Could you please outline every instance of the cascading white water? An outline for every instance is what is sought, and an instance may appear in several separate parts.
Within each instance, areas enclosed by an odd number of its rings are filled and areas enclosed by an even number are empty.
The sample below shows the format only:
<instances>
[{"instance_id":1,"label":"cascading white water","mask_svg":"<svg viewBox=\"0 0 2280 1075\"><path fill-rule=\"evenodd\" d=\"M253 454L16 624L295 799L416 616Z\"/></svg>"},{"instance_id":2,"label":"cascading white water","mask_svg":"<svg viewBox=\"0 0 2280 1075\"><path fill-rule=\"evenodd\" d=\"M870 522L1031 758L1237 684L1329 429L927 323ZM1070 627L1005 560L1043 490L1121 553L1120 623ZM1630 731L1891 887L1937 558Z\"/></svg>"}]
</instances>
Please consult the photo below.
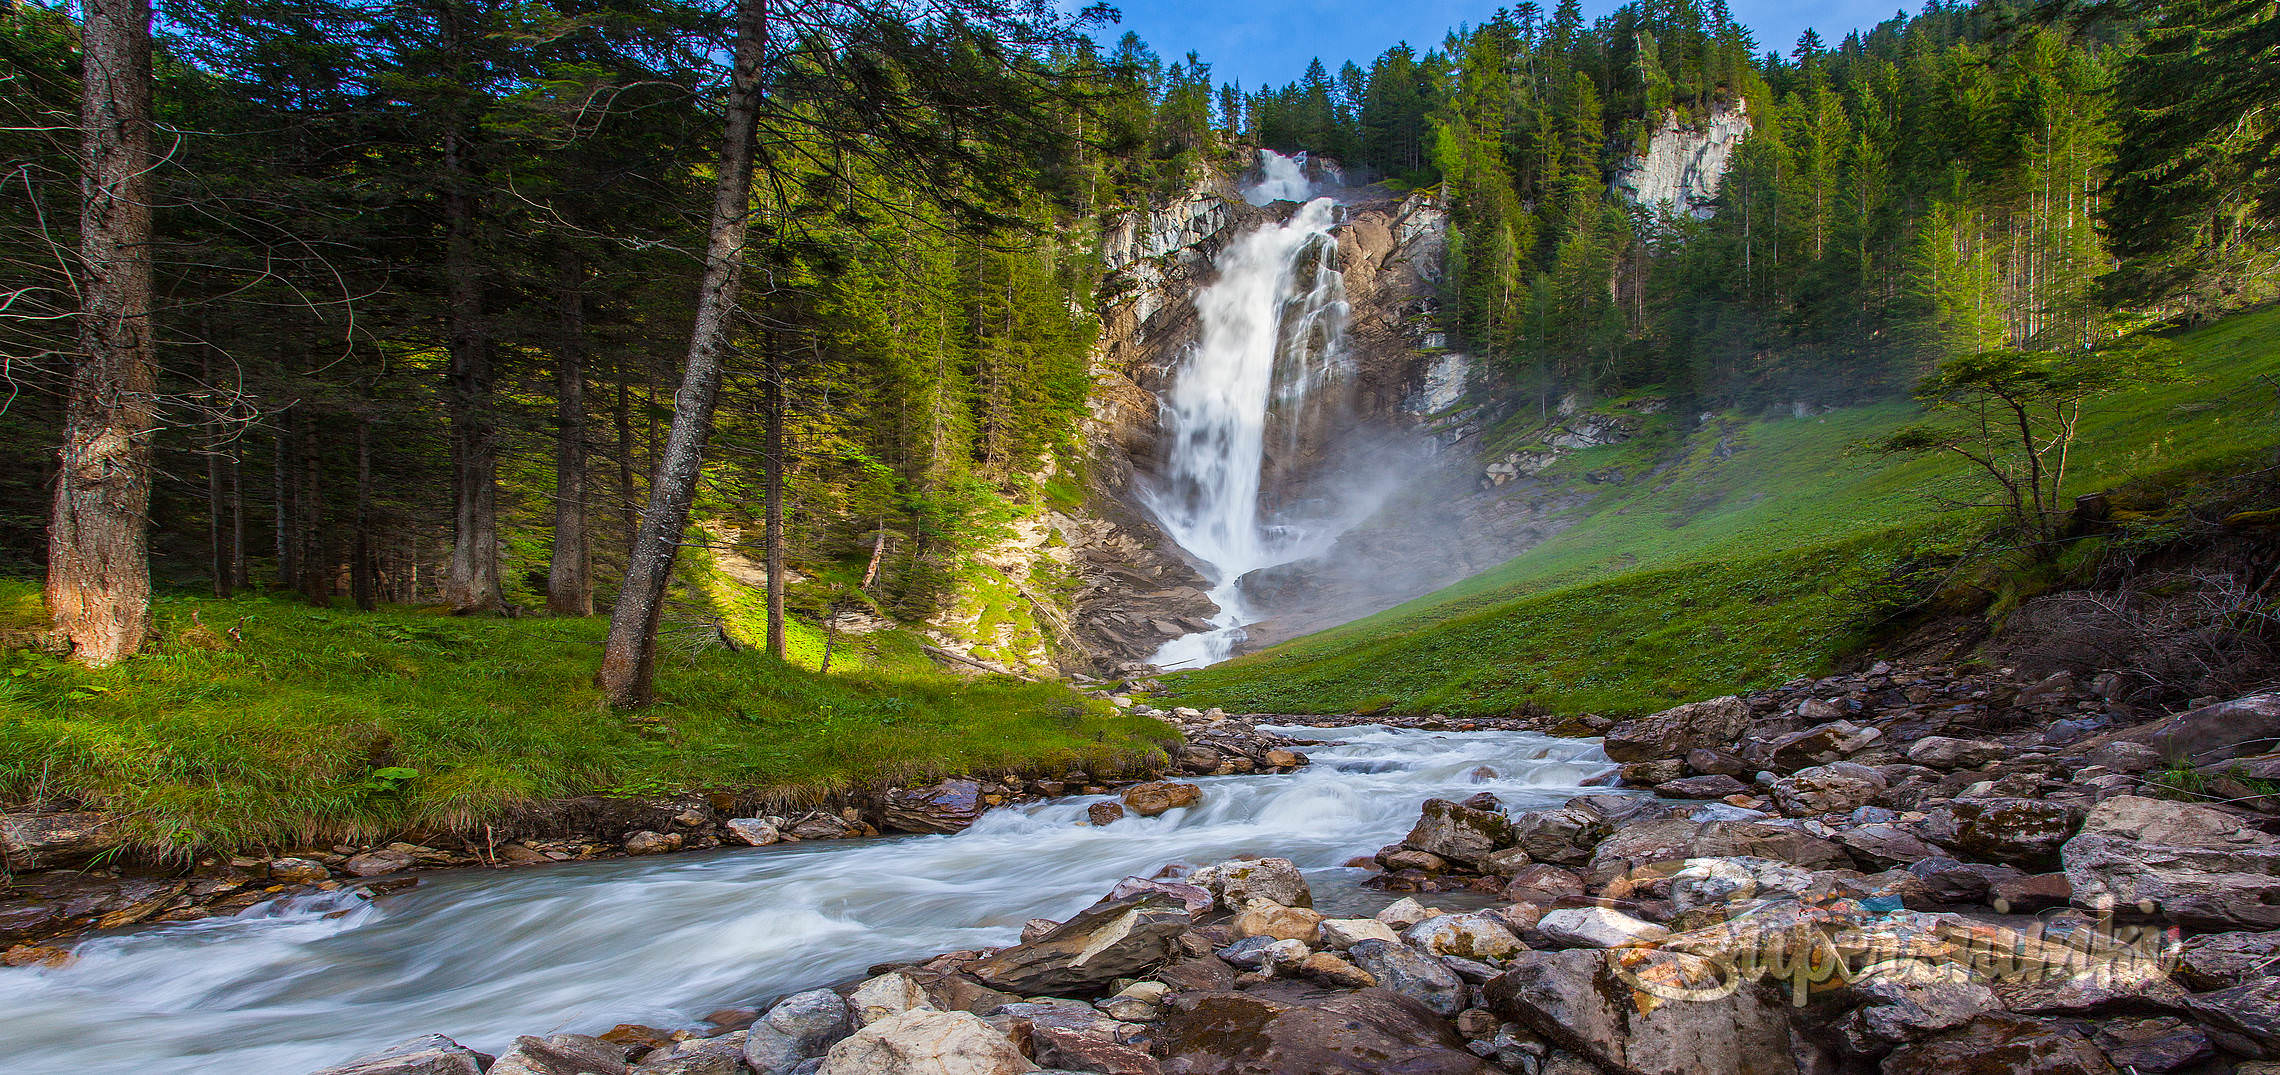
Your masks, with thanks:
<instances>
[{"instance_id":1,"label":"cascading white water","mask_svg":"<svg viewBox=\"0 0 2280 1075\"><path fill-rule=\"evenodd\" d=\"M1296 450L1301 415L1312 398L1340 372L1347 307L1334 237L1335 205L1330 198L1313 198L1285 223L1263 227L1237 238L1217 258L1218 278L1194 297L1200 320L1200 339L1176 372L1162 409L1170 447L1161 483L1143 490L1143 497L1170 538L1203 564L1213 585L1209 595L1219 608L1210 629L1170 640L1150 660L1163 668L1201 667L1227 658L1253 618L1239 584L1246 572L1287 563L1321 551L1343 528L1324 520L1263 512L1261 496L1268 432L1279 416L1290 440L1281 447ZM1302 161L1262 151L1262 180L1245 193L1254 204L1312 197Z\"/></svg>"},{"instance_id":2,"label":"cascading white water","mask_svg":"<svg viewBox=\"0 0 2280 1075\"><path fill-rule=\"evenodd\" d=\"M1307 871L1320 907L1332 913L1366 913L1387 900L1355 887L1364 872L1337 865L1401 837L1425 797L1494 792L1515 809L1542 808L1583 792L1582 782L1611 768L1596 743L1517 733L1448 735L1360 727L1329 732L1344 744L1309 748L1314 765L1287 775L1203 779L1200 805L1096 828L1081 823L1093 798L996 809L960 835L817 843L440 876L368 903L341 897L271 903L232 918L168 926L88 941L66 968L0 970L0 1061L21 1073L296 1075L425 1033L445 1033L484 1051L501 1051L517 1034L600 1031L621 1020L684 1027L706 1012L853 978L874 962L1013 942L1028 918L1065 917L1107 892L1120 877L1248 855L1286 855Z\"/></svg>"}]
</instances>

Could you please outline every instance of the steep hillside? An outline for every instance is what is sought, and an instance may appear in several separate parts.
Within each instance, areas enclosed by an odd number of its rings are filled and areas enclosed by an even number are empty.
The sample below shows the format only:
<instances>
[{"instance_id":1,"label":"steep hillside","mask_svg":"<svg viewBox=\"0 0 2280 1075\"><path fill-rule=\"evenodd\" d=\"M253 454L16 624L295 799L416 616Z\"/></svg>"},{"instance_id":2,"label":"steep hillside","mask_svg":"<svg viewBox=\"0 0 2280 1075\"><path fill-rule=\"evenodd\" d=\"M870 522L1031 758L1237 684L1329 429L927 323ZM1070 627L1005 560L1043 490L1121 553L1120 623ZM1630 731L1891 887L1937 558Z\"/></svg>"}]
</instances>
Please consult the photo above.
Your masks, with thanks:
<instances>
[{"instance_id":1,"label":"steep hillside","mask_svg":"<svg viewBox=\"0 0 2280 1075\"><path fill-rule=\"evenodd\" d=\"M1971 545L1982 527L1947 504L1974 494L1957 465L1936 458L1882 458L1860 448L1918 416L1914 404L1891 403L1799 417L1759 418L1719 415L1681 436L1674 416L1654 415L1627 443L1578 449L1551 462L1540 477L1595 495L1570 513L1570 526L1498 568L1395 609L1166 682L1185 703L1270 712L1396 711L1486 713L1533 707L1556 712L1632 713L1823 670L1877 631L1889 629L1918 597L1927 573L1946 566ZM2086 415L2069 490L2084 493L2134 484L2175 488L2264 457L2280 444L2272 378L2280 375L2280 311L2265 309L2181 336L2182 374L2167 383L2102 400Z\"/></svg>"}]
</instances>

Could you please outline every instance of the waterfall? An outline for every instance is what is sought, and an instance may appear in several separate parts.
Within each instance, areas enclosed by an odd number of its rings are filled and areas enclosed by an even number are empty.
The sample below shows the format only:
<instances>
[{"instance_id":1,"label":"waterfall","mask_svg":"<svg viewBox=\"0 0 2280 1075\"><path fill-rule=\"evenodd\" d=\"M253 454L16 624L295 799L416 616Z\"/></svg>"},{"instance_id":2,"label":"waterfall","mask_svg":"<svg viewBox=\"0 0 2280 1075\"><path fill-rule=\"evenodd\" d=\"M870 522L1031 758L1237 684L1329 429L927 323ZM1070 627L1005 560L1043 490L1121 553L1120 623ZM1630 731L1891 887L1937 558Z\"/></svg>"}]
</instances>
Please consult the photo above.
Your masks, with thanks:
<instances>
[{"instance_id":1,"label":"waterfall","mask_svg":"<svg viewBox=\"0 0 2280 1075\"><path fill-rule=\"evenodd\" d=\"M1346 302L1337 256L1335 203L1314 197L1283 224L1265 226L1237 238L1217 258L1218 278L1194 297L1201 328L1199 340L1176 372L1162 411L1169 449L1162 480L1142 493L1167 535L1204 566L1218 610L1209 629L1166 642L1150 660L1164 668L1200 667L1226 658L1244 637L1243 626L1255 619L1239 586L1245 573L1305 558L1325 548L1343 527L1262 505L1270 442L1284 457L1294 457L1322 390L1343 373ZM1300 160L1262 151L1262 180L1244 193L1253 204L1305 198L1313 193Z\"/></svg>"}]
</instances>

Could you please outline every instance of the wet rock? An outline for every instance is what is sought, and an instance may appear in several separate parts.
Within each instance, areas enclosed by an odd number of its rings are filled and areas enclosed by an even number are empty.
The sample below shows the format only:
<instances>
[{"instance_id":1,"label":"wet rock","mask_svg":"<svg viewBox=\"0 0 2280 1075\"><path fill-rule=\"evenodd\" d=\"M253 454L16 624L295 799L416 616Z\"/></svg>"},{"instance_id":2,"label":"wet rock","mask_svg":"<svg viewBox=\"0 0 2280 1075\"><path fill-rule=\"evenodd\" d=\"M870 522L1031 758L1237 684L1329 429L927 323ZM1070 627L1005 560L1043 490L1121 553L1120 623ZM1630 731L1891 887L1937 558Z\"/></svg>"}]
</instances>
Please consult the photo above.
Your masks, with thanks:
<instances>
[{"instance_id":1,"label":"wet rock","mask_svg":"<svg viewBox=\"0 0 2280 1075\"><path fill-rule=\"evenodd\" d=\"M1347 951L1347 958L1372 976L1380 987L1413 999L1438 1016L1452 1016L1466 1007L1469 996L1468 987L1455 972L1437 960L1404 944L1367 939L1354 945Z\"/></svg>"},{"instance_id":2,"label":"wet rock","mask_svg":"<svg viewBox=\"0 0 2280 1075\"><path fill-rule=\"evenodd\" d=\"M1747 794L1753 789L1733 776L1724 774L1706 774L1667 781L1653 787L1656 794L1668 798L1699 800L1723 799L1731 795Z\"/></svg>"},{"instance_id":3,"label":"wet rock","mask_svg":"<svg viewBox=\"0 0 2280 1075\"><path fill-rule=\"evenodd\" d=\"M832 813L817 811L793 820L785 830L790 835L803 840L839 839L862 835L862 826Z\"/></svg>"},{"instance_id":4,"label":"wet rock","mask_svg":"<svg viewBox=\"0 0 2280 1075\"><path fill-rule=\"evenodd\" d=\"M617 1046L586 1035L559 1034L543 1037L523 1036L488 1069L487 1075L624 1075L628 1070L623 1053Z\"/></svg>"},{"instance_id":5,"label":"wet rock","mask_svg":"<svg viewBox=\"0 0 2280 1075\"><path fill-rule=\"evenodd\" d=\"M359 878L379 876L413 868L416 860L411 855L388 850L376 850L351 857L341 867L344 872Z\"/></svg>"},{"instance_id":6,"label":"wet rock","mask_svg":"<svg viewBox=\"0 0 2280 1075\"><path fill-rule=\"evenodd\" d=\"M1402 842L1405 847L1478 868L1490 854L1502 848L1514 846L1513 822L1500 813L1469 807L1441 799L1429 799L1423 804L1419 822Z\"/></svg>"},{"instance_id":7,"label":"wet rock","mask_svg":"<svg viewBox=\"0 0 2280 1075\"><path fill-rule=\"evenodd\" d=\"M2149 905L2190 928L2269 930L2280 926L2280 840L2242 825L2231 815L2212 808L2130 796L2105 799L2091 810L2081 833L2065 843L2061 857L2077 903L2088 907Z\"/></svg>"},{"instance_id":8,"label":"wet rock","mask_svg":"<svg viewBox=\"0 0 2280 1075\"><path fill-rule=\"evenodd\" d=\"M1167 1075L1385 1075L1489 1075L1491 1068L1463 1049L1462 1040L1413 1000L1384 989L1363 989L1320 1000L1225 992L1185 995L1175 998L1157 1032Z\"/></svg>"},{"instance_id":9,"label":"wet rock","mask_svg":"<svg viewBox=\"0 0 2280 1075\"><path fill-rule=\"evenodd\" d=\"M2080 1034L2064 1024L2028 1019L2002 1013L1988 1013L1957 1029L1897 1049L1886 1057L1881 1067L1885 1075L2113 1075L2114 1069L2099 1049Z\"/></svg>"},{"instance_id":10,"label":"wet rock","mask_svg":"<svg viewBox=\"0 0 2280 1075\"><path fill-rule=\"evenodd\" d=\"M1038 1070L1011 1040L971 1013L915 1009L872 1023L830 1048L816 1075L1015 1075Z\"/></svg>"},{"instance_id":11,"label":"wet rock","mask_svg":"<svg viewBox=\"0 0 2280 1075\"><path fill-rule=\"evenodd\" d=\"M1164 896L1151 894L1096 904L1035 941L1005 949L976 963L969 971L986 985L1024 995L1063 994L1091 989L1121 977L1135 977L1175 955L1175 939L1188 928L1190 918L1184 906Z\"/></svg>"},{"instance_id":12,"label":"wet rock","mask_svg":"<svg viewBox=\"0 0 2280 1075\"><path fill-rule=\"evenodd\" d=\"M2240 932L2205 934L2188 939L2182 944L2175 976L2190 989L2209 991L2224 989L2280 973L2280 931L2270 932Z\"/></svg>"},{"instance_id":13,"label":"wet rock","mask_svg":"<svg viewBox=\"0 0 2280 1075\"><path fill-rule=\"evenodd\" d=\"M1440 856L1427 852L1406 848L1401 848L1388 852L1381 852L1377 860L1389 871L1415 871L1425 873L1441 873L1449 868L1449 861Z\"/></svg>"},{"instance_id":14,"label":"wet rock","mask_svg":"<svg viewBox=\"0 0 2280 1075\"><path fill-rule=\"evenodd\" d=\"M2079 809L2062 803L2016 798L1962 799L1930 811L1916 830L1927 840L1956 852L1959 858L2004 864L2039 872L2057 868L2060 848L2075 832L2082 818Z\"/></svg>"},{"instance_id":15,"label":"wet rock","mask_svg":"<svg viewBox=\"0 0 2280 1075\"><path fill-rule=\"evenodd\" d=\"M2280 976L2269 976L2245 984L2207 993L2189 995L2184 1002L2216 1045L2230 1052L2256 1059L2280 1059Z\"/></svg>"},{"instance_id":16,"label":"wet rock","mask_svg":"<svg viewBox=\"0 0 2280 1075\"><path fill-rule=\"evenodd\" d=\"M1553 910L1545 913L1534 928L1550 942L1561 947L1602 949L1628 947L1654 943L1670 935L1669 929L1608 908L1586 907Z\"/></svg>"},{"instance_id":17,"label":"wet rock","mask_svg":"<svg viewBox=\"0 0 2280 1075\"><path fill-rule=\"evenodd\" d=\"M1201 789L1194 784L1166 781L1157 781L1134 785L1126 789L1121 796L1122 802L1128 809L1142 817L1154 817L1174 809L1192 806L1200 802Z\"/></svg>"},{"instance_id":18,"label":"wet rock","mask_svg":"<svg viewBox=\"0 0 2280 1075\"><path fill-rule=\"evenodd\" d=\"M1799 1070L1796 1057L1807 1050L1795 1039L1787 1013L1751 986L1732 987L1710 962L1689 956L1650 950L1608 951L1526 952L1484 989L1492 1010L1609 1070L1634 1075L1697 1075L1706 1071L1747 1075L1792 1075ZM1643 984L1669 995L1670 999L1640 989Z\"/></svg>"},{"instance_id":19,"label":"wet rock","mask_svg":"<svg viewBox=\"0 0 2280 1075\"><path fill-rule=\"evenodd\" d=\"M1437 955L1479 960L1502 960L1524 949L1520 941L1502 922L1484 913L1437 916L1421 922L1405 931L1402 938L1407 944Z\"/></svg>"},{"instance_id":20,"label":"wet rock","mask_svg":"<svg viewBox=\"0 0 2280 1075\"><path fill-rule=\"evenodd\" d=\"M1211 910L1214 904L1212 893L1196 885L1180 882L1162 881L1134 876L1127 876L1119 881L1104 898L1108 900L1121 900L1142 895L1156 895L1178 901L1192 917L1201 915Z\"/></svg>"},{"instance_id":21,"label":"wet rock","mask_svg":"<svg viewBox=\"0 0 2280 1075\"><path fill-rule=\"evenodd\" d=\"M780 842L783 838L782 834L774 823L760 818L735 818L724 822L724 829L733 841L746 846L767 846Z\"/></svg>"},{"instance_id":22,"label":"wet rock","mask_svg":"<svg viewBox=\"0 0 2280 1075\"><path fill-rule=\"evenodd\" d=\"M1682 758L1665 758L1656 760L1626 763L1619 767L1619 775L1624 784L1634 786L1652 786L1677 779L1685 775L1685 764Z\"/></svg>"},{"instance_id":23,"label":"wet rock","mask_svg":"<svg viewBox=\"0 0 2280 1075\"><path fill-rule=\"evenodd\" d=\"M1573 865L1589 861L1594 846L1609 835L1613 827L1607 820L1596 813L1570 806L1526 812L1510 818L1508 843L1540 862Z\"/></svg>"},{"instance_id":24,"label":"wet rock","mask_svg":"<svg viewBox=\"0 0 2280 1075\"><path fill-rule=\"evenodd\" d=\"M1786 814L1801 816L1848 812L1858 807L1871 804L1888 786L1886 779L1877 770L1849 762L1839 762L1804 769L1774 782L1770 789L1774 798Z\"/></svg>"},{"instance_id":25,"label":"wet rock","mask_svg":"<svg viewBox=\"0 0 2280 1075\"><path fill-rule=\"evenodd\" d=\"M1100 801L1089 805L1087 809L1087 821L1094 826L1106 826L1124 818L1127 810L1120 803L1111 801Z\"/></svg>"},{"instance_id":26,"label":"wet rock","mask_svg":"<svg viewBox=\"0 0 2280 1075\"><path fill-rule=\"evenodd\" d=\"M1314 943L1322 916L1310 909L1285 907L1265 900L1254 900L1230 923L1237 938L1268 937Z\"/></svg>"},{"instance_id":27,"label":"wet rock","mask_svg":"<svg viewBox=\"0 0 2280 1075\"><path fill-rule=\"evenodd\" d=\"M1239 911L1253 898L1262 898L1287 907L1311 907L1313 902L1311 891L1295 864L1287 858L1264 858L1245 860L1233 860L1200 870L1190 878L1190 882L1212 893L1224 910Z\"/></svg>"},{"instance_id":28,"label":"wet rock","mask_svg":"<svg viewBox=\"0 0 2280 1075\"><path fill-rule=\"evenodd\" d=\"M2092 1039L2113 1065L2123 1071L2152 1074L2176 1071L2206 1062L2214 1057L2209 1037L2193 1024L2173 1017L2104 1020L2097 1024Z\"/></svg>"},{"instance_id":29,"label":"wet rock","mask_svg":"<svg viewBox=\"0 0 2280 1075\"><path fill-rule=\"evenodd\" d=\"M956 833L972 825L987 808L978 782L970 779L949 779L927 787L889 789L883 804L883 815L886 828L910 833Z\"/></svg>"},{"instance_id":30,"label":"wet rock","mask_svg":"<svg viewBox=\"0 0 2280 1075\"><path fill-rule=\"evenodd\" d=\"M30 871L80 863L116 845L116 839L105 816L94 812L23 813L0 814L0 864L12 871Z\"/></svg>"},{"instance_id":31,"label":"wet rock","mask_svg":"<svg viewBox=\"0 0 2280 1075\"><path fill-rule=\"evenodd\" d=\"M1739 738L1749 727L1750 709L1738 696L1729 696L1683 705L1649 716L1616 724L1605 732L1604 750L1616 762L1636 762L1681 757L1696 748L1716 748Z\"/></svg>"},{"instance_id":32,"label":"wet rock","mask_svg":"<svg viewBox=\"0 0 2280 1075\"><path fill-rule=\"evenodd\" d=\"M642 1058L630 1068L632 1075L747 1075L743 1056L748 1033L741 1031L713 1038L689 1040L665 1047Z\"/></svg>"},{"instance_id":33,"label":"wet rock","mask_svg":"<svg viewBox=\"0 0 2280 1075\"><path fill-rule=\"evenodd\" d=\"M431 1035L411 1040L338 1066L325 1068L311 1075L481 1075L492 1063L493 1058L466 1048L450 1038L439 1035Z\"/></svg>"},{"instance_id":34,"label":"wet rock","mask_svg":"<svg viewBox=\"0 0 2280 1075\"><path fill-rule=\"evenodd\" d=\"M854 1030L848 1002L829 989L818 989L795 994L778 1001L748 1029L743 1051L746 1063L761 1075L788 1075L803 1061L820 1055Z\"/></svg>"},{"instance_id":35,"label":"wet rock","mask_svg":"<svg viewBox=\"0 0 2280 1075\"><path fill-rule=\"evenodd\" d=\"M324 865L313 860L304 858L279 858L268 863L266 869L270 879L285 884L313 884L329 879L331 873Z\"/></svg>"},{"instance_id":36,"label":"wet rock","mask_svg":"<svg viewBox=\"0 0 2280 1075\"><path fill-rule=\"evenodd\" d=\"M686 839L679 833L662 833L642 831L630 834L625 838L624 847L629 855L648 855L665 853L680 850Z\"/></svg>"}]
</instances>

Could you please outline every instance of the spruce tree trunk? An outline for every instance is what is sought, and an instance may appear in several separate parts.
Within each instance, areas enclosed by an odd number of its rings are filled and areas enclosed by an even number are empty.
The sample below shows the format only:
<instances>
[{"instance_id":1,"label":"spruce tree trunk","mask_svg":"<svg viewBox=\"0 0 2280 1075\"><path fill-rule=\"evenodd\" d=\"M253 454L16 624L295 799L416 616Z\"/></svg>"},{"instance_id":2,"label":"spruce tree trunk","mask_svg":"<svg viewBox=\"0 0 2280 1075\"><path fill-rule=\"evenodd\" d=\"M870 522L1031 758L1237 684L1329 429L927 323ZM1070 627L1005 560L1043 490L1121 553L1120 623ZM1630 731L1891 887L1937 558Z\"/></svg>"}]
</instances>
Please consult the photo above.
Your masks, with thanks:
<instances>
[{"instance_id":1,"label":"spruce tree trunk","mask_svg":"<svg viewBox=\"0 0 2280 1075\"><path fill-rule=\"evenodd\" d=\"M473 196L466 170L464 136L455 130L445 132L444 143L448 336L454 507L453 545L445 583L445 600L457 614L499 611L504 603L498 569L496 516L497 428L491 401L495 350L485 318L480 270L477 261Z\"/></svg>"},{"instance_id":2,"label":"spruce tree trunk","mask_svg":"<svg viewBox=\"0 0 2280 1075\"><path fill-rule=\"evenodd\" d=\"M371 489L372 482L370 441L371 421L369 417L359 418L356 438L357 472L356 496L350 571L352 600L361 611L374 611L378 603L378 581L376 577L375 546L372 532Z\"/></svg>"},{"instance_id":3,"label":"spruce tree trunk","mask_svg":"<svg viewBox=\"0 0 2280 1075\"><path fill-rule=\"evenodd\" d=\"M272 442L273 537L276 571L275 584L280 588L290 588L295 582L294 550L294 532L292 528L292 488L289 459L289 448L291 411L287 410Z\"/></svg>"},{"instance_id":4,"label":"spruce tree trunk","mask_svg":"<svg viewBox=\"0 0 2280 1075\"><path fill-rule=\"evenodd\" d=\"M559 283L558 309L561 338L556 351L557 457L553 544L549 573L548 606L558 615L589 616L594 612L586 515L587 448L584 394L582 270L573 259L565 255Z\"/></svg>"},{"instance_id":5,"label":"spruce tree trunk","mask_svg":"<svg viewBox=\"0 0 2280 1075\"><path fill-rule=\"evenodd\" d=\"M329 552L331 545L324 524L321 444L314 416L297 411L296 426L299 462L299 532L297 556L297 588L306 599L320 607L329 605L334 590L336 562Z\"/></svg>"},{"instance_id":6,"label":"spruce tree trunk","mask_svg":"<svg viewBox=\"0 0 2280 1075\"><path fill-rule=\"evenodd\" d=\"M764 391L765 423L764 478L765 519L764 526L766 603L766 650L773 657L781 661L786 658L785 595L785 552L784 471L786 459L784 422L785 398L781 366L774 346L767 351Z\"/></svg>"},{"instance_id":7,"label":"spruce tree trunk","mask_svg":"<svg viewBox=\"0 0 2280 1075\"><path fill-rule=\"evenodd\" d=\"M156 360L151 319L151 169L152 53L150 0L86 0L83 7L83 79L80 122L83 136L79 348L69 387L50 524L46 601L57 628L71 643L75 658L92 666L107 665L138 651L150 627L150 578L146 547L155 425Z\"/></svg>"},{"instance_id":8,"label":"spruce tree trunk","mask_svg":"<svg viewBox=\"0 0 2280 1075\"><path fill-rule=\"evenodd\" d=\"M706 259L688 356L669 434L654 468L647 505L619 598L614 609L597 682L608 705L623 708L645 705L652 699L655 640L672 568L689 518L722 379L733 314L739 295L749 217L768 28L766 0L738 0L734 65Z\"/></svg>"}]
</instances>

